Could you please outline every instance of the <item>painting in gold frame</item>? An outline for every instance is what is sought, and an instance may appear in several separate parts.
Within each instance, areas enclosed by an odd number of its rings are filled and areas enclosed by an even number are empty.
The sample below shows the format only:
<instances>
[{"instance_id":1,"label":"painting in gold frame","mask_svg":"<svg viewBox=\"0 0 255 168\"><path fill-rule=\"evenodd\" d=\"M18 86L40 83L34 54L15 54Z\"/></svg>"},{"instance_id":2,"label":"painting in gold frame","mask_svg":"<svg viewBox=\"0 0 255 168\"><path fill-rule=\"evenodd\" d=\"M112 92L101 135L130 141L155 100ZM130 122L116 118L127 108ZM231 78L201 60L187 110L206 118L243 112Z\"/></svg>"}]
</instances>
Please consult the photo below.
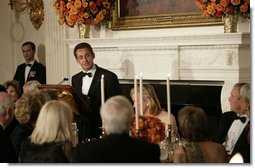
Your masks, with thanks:
<instances>
[{"instance_id":1,"label":"painting in gold frame","mask_svg":"<svg viewBox=\"0 0 255 168\"><path fill-rule=\"evenodd\" d=\"M223 24L222 20L221 18L207 17L202 16L199 10L195 4L195 0L115 0L115 6L113 11L113 15L111 25L112 30L122 30L135 29L158 28L174 27L193 26L212 25Z\"/></svg>"}]
</instances>

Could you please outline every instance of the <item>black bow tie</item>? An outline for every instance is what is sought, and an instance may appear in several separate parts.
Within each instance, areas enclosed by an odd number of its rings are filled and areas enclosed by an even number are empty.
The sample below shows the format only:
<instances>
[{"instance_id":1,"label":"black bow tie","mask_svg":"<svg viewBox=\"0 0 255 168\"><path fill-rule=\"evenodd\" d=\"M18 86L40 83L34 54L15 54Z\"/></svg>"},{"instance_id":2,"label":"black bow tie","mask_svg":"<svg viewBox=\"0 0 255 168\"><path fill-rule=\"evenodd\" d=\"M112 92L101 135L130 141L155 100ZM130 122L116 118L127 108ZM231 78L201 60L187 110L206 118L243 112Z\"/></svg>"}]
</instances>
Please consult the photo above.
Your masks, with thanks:
<instances>
[{"instance_id":1,"label":"black bow tie","mask_svg":"<svg viewBox=\"0 0 255 168\"><path fill-rule=\"evenodd\" d=\"M243 123L245 123L246 119L246 117L242 117L236 116L235 120L239 120Z\"/></svg>"},{"instance_id":2,"label":"black bow tie","mask_svg":"<svg viewBox=\"0 0 255 168\"><path fill-rule=\"evenodd\" d=\"M31 64L27 64L25 65L31 67L33 65Z\"/></svg>"},{"instance_id":3,"label":"black bow tie","mask_svg":"<svg viewBox=\"0 0 255 168\"><path fill-rule=\"evenodd\" d=\"M91 72L85 73L83 71L82 76L83 77L85 77L87 74L88 77L92 77L92 73Z\"/></svg>"}]
</instances>

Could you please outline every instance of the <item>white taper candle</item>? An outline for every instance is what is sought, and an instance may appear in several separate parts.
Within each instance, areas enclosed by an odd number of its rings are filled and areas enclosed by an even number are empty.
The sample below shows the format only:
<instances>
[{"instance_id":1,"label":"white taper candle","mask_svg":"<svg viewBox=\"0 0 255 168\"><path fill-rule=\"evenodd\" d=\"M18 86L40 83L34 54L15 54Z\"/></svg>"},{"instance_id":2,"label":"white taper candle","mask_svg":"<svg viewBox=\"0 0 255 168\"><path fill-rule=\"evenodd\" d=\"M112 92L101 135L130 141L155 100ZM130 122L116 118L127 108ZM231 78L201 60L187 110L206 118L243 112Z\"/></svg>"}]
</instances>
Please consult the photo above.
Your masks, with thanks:
<instances>
[{"instance_id":1,"label":"white taper candle","mask_svg":"<svg viewBox=\"0 0 255 168\"><path fill-rule=\"evenodd\" d=\"M142 73L140 73L140 85L139 83L140 87L139 85L140 89L139 90L140 94L139 98L140 102L140 115L144 116L143 115L143 80Z\"/></svg>"},{"instance_id":2,"label":"white taper candle","mask_svg":"<svg viewBox=\"0 0 255 168\"><path fill-rule=\"evenodd\" d=\"M104 85L104 75L101 75L101 105L103 105L105 100L105 96Z\"/></svg>"},{"instance_id":3,"label":"white taper candle","mask_svg":"<svg viewBox=\"0 0 255 168\"><path fill-rule=\"evenodd\" d=\"M167 107L169 122L170 125L171 123L171 116L170 118L171 114L171 110L170 95L170 76L172 75L168 74L166 82L167 90Z\"/></svg>"},{"instance_id":4,"label":"white taper candle","mask_svg":"<svg viewBox=\"0 0 255 168\"><path fill-rule=\"evenodd\" d=\"M135 91L134 95L134 99L135 111L135 115L136 129L137 131L139 129L138 122L138 116L139 118L138 111L138 98L137 87L137 83L138 77L136 74L134 81L134 91Z\"/></svg>"}]
</instances>

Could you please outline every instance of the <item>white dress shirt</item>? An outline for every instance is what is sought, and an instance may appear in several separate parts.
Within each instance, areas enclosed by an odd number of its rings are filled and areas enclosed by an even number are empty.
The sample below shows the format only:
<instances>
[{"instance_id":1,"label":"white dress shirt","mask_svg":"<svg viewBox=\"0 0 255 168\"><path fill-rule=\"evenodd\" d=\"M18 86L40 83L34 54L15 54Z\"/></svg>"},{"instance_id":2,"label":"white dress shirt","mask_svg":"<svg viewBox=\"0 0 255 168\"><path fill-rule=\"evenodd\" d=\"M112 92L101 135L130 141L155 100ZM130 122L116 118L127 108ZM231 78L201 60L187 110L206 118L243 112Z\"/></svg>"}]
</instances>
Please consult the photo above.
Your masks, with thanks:
<instances>
[{"instance_id":1,"label":"white dress shirt","mask_svg":"<svg viewBox=\"0 0 255 168\"><path fill-rule=\"evenodd\" d=\"M92 75L92 77L88 77L88 76L87 74L84 78L83 76L82 83L82 92L84 95L88 95L89 90L93 79L96 71L96 68L95 63L92 68L89 70L85 72L85 71L82 72L87 73L91 73Z\"/></svg>"},{"instance_id":2,"label":"white dress shirt","mask_svg":"<svg viewBox=\"0 0 255 168\"><path fill-rule=\"evenodd\" d=\"M31 64L31 67L30 66L26 66L26 68L25 68L25 84L27 82L27 78L28 78L29 72L30 72L31 68L33 65L35 61L35 60L32 61L30 62L28 64ZM27 64L27 63L26 63Z\"/></svg>"},{"instance_id":3,"label":"white dress shirt","mask_svg":"<svg viewBox=\"0 0 255 168\"><path fill-rule=\"evenodd\" d=\"M240 117L246 117L246 121L243 123L238 119L233 121L233 122L230 128L229 129L226 139L226 141L222 144L226 147L225 148L229 155L231 155L232 152L234 148L236 143L240 136L243 130L249 121L249 117L248 119L246 115L244 115Z\"/></svg>"}]
</instances>

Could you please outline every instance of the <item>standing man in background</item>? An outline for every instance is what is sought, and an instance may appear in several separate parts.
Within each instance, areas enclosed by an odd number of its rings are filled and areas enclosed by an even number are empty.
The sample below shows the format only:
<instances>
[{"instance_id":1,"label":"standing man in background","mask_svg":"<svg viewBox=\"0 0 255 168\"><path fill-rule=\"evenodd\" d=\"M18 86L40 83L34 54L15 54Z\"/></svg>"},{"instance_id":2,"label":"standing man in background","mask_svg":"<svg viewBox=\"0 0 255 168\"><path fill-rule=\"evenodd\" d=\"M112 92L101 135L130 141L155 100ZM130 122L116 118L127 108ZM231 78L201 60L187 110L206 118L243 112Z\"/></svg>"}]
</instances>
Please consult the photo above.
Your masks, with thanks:
<instances>
[{"instance_id":1,"label":"standing man in background","mask_svg":"<svg viewBox=\"0 0 255 168\"><path fill-rule=\"evenodd\" d=\"M25 60L25 63L21 64L17 67L16 72L13 79L19 82L21 89L27 81L35 80L39 81L42 84L46 84L46 67L42 64L36 61L34 57L36 52L36 47L34 43L29 41L22 44L22 50L23 56Z\"/></svg>"},{"instance_id":2,"label":"standing man in background","mask_svg":"<svg viewBox=\"0 0 255 168\"><path fill-rule=\"evenodd\" d=\"M79 142L84 141L88 138L99 138L101 134L102 130L100 128L102 125L102 123L99 111L101 106L101 83L100 85L101 76L104 75L104 81L105 101L110 97L121 94L121 90L118 79L116 74L108 70L102 68L98 66L94 63L95 54L90 44L84 42L79 44L75 46L74 50L74 54L76 61L81 67L82 71L72 76L72 86L74 90L79 96L83 101L83 103L78 103L79 108L80 107L85 104L87 106L83 109L79 109L80 115L78 122L78 126Z\"/></svg>"}]
</instances>

